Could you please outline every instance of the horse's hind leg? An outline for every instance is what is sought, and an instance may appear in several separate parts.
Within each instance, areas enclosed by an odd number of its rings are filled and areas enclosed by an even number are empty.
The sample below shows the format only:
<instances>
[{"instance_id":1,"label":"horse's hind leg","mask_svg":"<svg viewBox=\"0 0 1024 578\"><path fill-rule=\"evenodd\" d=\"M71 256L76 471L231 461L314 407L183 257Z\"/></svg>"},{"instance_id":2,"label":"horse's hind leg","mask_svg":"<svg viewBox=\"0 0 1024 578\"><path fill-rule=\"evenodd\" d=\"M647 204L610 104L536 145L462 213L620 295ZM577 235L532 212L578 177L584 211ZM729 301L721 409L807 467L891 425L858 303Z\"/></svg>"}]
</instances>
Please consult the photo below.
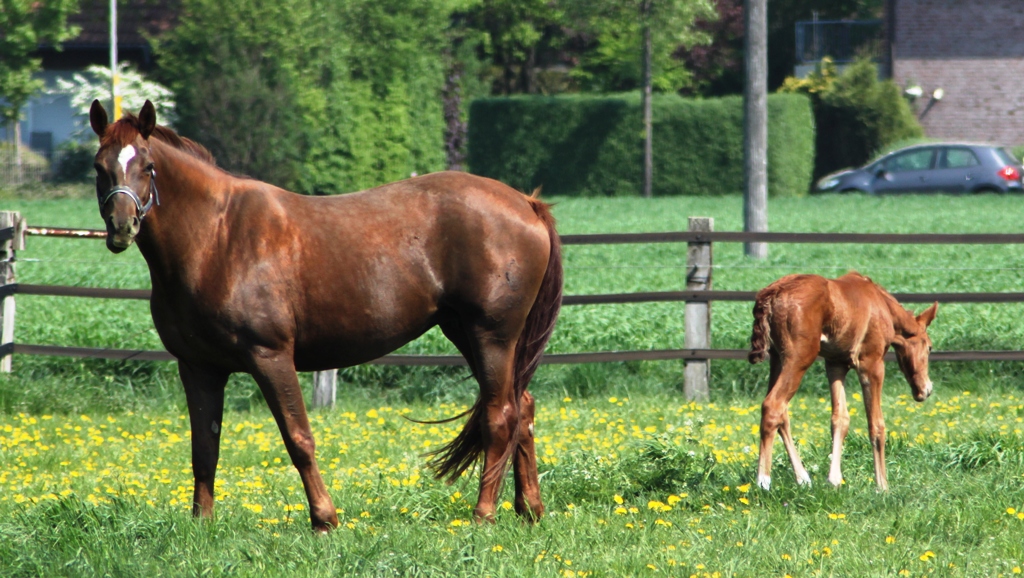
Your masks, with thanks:
<instances>
[{"instance_id":1,"label":"horse's hind leg","mask_svg":"<svg viewBox=\"0 0 1024 578\"><path fill-rule=\"evenodd\" d=\"M531 521L539 520L543 516L544 510L540 494L534 438L534 426L535 404L532 395L524 391L520 399L519 416L519 439L515 453L513 464L515 483L515 508L517 513Z\"/></svg>"},{"instance_id":2,"label":"horse's hind leg","mask_svg":"<svg viewBox=\"0 0 1024 578\"><path fill-rule=\"evenodd\" d=\"M514 392L513 377L514 342L481 338L476 356L480 365L475 371L480 385L480 418L485 421L480 429L483 440L484 462L477 505L474 510L474 517L479 521L493 519L504 473L510 456L517 452L520 418Z\"/></svg>"},{"instance_id":3,"label":"horse's hind leg","mask_svg":"<svg viewBox=\"0 0 1024 578\"><path fill-rule=\"evenodd\" d=\"M289 352L277 352L272 356L253 355L254 368L252 374L260 388L279 427L288 453L301 478L310 508L311 523L314 530L324 532L338 526L337 514L323 481L315 457L315 444L293 362L293 355Z\"/></svg>"},{"instance_id":4,"label":"horse's hind leg","mask_svg":"<svg viewBox=\"0 0 1024 578\"><path fill-rule=\"evenodd\" d=\"M768 393L762 405L758 476L758 485L765 490L770 489L772 449L776 430L782 438L795 472L799 484L810 484L810 479L801 462L789 428L788 404L797 390L805 373L812 363L817 354L817 349L800 356L788 356L783 360L773 348L770 353L771 373L771 380Z\"/></svg>"},{"instance_id":5,"label":"horse's hind leg","mask_svg":"<svg viewBox=\"0 0 1024 578\"><path fill-rule=\"evenodd\" d=\"M838 487L842 484L841 461L843 444L849 428L850 418L847 406L844 385L845 378L849 370L849 366L845 363L826 362L826 372L831 391L832 416L831 420L832 448L830 468L828 479L833 486Z\"/></svg>"},{"instance_id":6,"label":"horse's hind leg","mask_svg":"<svg viewBox=\"0 0 1024 578\"><path fill-rule=\"evenodd\" d=\"M194 478L193 517L213 517L215 476L219 457L219 445L224 398L224 388L229 375L224 371L208 370L184 361L178 361L179 374L185 391L189 414L192 436L192 463Z\"/></svg>"}]
</instances>

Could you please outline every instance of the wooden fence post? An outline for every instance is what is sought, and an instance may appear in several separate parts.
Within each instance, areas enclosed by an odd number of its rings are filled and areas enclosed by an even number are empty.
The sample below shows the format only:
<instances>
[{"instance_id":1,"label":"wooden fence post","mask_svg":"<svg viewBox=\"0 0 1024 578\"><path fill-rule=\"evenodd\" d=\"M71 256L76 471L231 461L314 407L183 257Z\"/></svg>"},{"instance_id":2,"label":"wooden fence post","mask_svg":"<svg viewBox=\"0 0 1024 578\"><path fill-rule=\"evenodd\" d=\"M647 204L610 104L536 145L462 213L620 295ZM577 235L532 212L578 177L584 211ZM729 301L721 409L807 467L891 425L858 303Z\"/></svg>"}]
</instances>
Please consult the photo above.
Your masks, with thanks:
<instances>
[{"instance_id":1,"label":"wooden fence post","mask_svg":"<svg viewBox=\"0 0 1024 578\"><path fill-rule=\"evenodd\" d=\"M314 408L334 408L336 400L337 370L332 370L314 372L313 379L313 395L312 404Z\"/></svg>"},{"instance_id":2,"label":"wooden fence post","mask_svg":"<svg viewBox=\"0 0 1024 578\"><path fill-rule=\"evenodd\" d=\"M15 310L15 300L13 288L16 281L15 272L15 250L23 248L23 236L24 224L18 212L0 211L0 231L10 229L10 235L4 235L5 239L0 244L0 295L2 295L2 305L0 305L0 372L11 373L14 336Z\"/></svg>"},{"instance_id":3,"label":"wooden fence post","mask_svg":"<svg viewBox=\"0 0 1024 578\"><path fill-rule=\"evenodd\" d=\"M684 312L685 329L684 344L685 349L711 349L710 301L703 302L686 302ZM710 290L712 286L712 245L710 241L688 243L687 257L686 286L687 290ZM684 395L687 400L698 401L705 401L709 399L710 362L706 359L685 360L684 379ZM689 228L690 232L713 232L714 219L705 217L689 217Z\"/></svg>"}]
</instances>

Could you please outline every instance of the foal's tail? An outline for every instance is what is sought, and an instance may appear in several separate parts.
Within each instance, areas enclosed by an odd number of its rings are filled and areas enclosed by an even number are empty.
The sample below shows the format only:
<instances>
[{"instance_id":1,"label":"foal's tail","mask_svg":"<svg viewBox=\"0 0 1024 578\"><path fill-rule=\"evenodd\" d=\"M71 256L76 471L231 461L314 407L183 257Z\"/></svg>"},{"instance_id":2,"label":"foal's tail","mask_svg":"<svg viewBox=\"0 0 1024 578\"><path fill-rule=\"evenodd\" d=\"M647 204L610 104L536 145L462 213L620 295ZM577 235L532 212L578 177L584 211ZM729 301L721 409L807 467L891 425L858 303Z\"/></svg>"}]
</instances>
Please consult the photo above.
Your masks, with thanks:
<instances>
[{"instance_id":1,"label":"foal's tail","mask_svg":"<svg viewBox=\"0 0 1024 578\"><path fill-rule=\"evenodd\" d=\"M777 292L772 285L758 292L753 310L754 320L751 338L751 350L748 356L748 361L752 364L758 363L767 358L770 345L770 322L772 302Z\"/></svg>"},{"instance_id":2,"label":"foal's tail","mask_svg":"<svg viewBox=\"0 0 1024 578\"><path fill-rule=\"evenodd\" d=\"M485 484L505 475L508 460L517 448L519 437L519 427L520 403L539 364L546 345L553 331L562 301L563 279L560 238L555 229L555 221L549 205L537 199L538 190L528 199L537 215L547 228L550 241L550 250L548 264L540 287L514 351L513 377L515 414L517 418L511 425L509 444L500 460L488 471L482 472ZM436 452L432 452L435 457L431 462L436 477L452 483L473 463L484 449L484 435L486 404L479 398L472 408L454 419L466 413L470 415L463 429L453 441Z\"/></svg>"}]
</instances>

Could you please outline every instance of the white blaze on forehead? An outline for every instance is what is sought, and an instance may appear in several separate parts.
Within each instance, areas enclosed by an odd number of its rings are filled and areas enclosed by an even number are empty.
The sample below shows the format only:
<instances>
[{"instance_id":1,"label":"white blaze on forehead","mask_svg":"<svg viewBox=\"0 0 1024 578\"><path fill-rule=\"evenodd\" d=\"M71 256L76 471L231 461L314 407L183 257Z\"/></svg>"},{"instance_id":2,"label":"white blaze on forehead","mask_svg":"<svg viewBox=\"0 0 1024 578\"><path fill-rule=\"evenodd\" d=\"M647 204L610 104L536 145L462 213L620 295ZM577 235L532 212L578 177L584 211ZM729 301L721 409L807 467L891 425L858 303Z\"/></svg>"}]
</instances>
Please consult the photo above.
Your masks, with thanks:
<instances>
[{"instance_id":1,"label":"white blaze on forehead","mask_svg":"<svg viewBox=\"0 0 1024 578\"><path fill-rule=\"evenodd\" d=\"M132 145L128 145L121 150L118 156L118 161L122 168L124 173L127 174L127 166L130 161L136 154L136 150Z\"/></svg>"}]
</instances>

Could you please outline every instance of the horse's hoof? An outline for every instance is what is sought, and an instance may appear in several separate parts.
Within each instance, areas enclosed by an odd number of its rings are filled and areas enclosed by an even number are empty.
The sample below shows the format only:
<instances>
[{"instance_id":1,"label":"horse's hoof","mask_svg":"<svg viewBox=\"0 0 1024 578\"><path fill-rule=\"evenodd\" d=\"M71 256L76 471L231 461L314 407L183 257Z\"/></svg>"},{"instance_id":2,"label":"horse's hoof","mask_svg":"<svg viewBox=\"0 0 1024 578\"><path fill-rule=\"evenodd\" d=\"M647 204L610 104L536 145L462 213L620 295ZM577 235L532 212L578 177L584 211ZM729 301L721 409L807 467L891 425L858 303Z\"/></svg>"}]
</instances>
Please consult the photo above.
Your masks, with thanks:
<instances>
[{"instance_id":1,"label":"horse's hoof","mask_svg":"<svg viewBox=\"0 0 1024 578\"><path fill-rule=\"evenodd\" d=\"M759 475L757 480L757 484L761 489L766 491L770 490L771 484L771 480L770 476L764 475Z\"/></svg>"},{"instance_id":2,"label":"horse's hoof","mask_svg":"<svg viewBox=\"0 0 1024 578\"><path fill-rule=\"evenodd\" d=\"M495 524L495 517L493 512L478 512L474 511L473 517L476 524Z\"/></svg>"}]
</instances>

